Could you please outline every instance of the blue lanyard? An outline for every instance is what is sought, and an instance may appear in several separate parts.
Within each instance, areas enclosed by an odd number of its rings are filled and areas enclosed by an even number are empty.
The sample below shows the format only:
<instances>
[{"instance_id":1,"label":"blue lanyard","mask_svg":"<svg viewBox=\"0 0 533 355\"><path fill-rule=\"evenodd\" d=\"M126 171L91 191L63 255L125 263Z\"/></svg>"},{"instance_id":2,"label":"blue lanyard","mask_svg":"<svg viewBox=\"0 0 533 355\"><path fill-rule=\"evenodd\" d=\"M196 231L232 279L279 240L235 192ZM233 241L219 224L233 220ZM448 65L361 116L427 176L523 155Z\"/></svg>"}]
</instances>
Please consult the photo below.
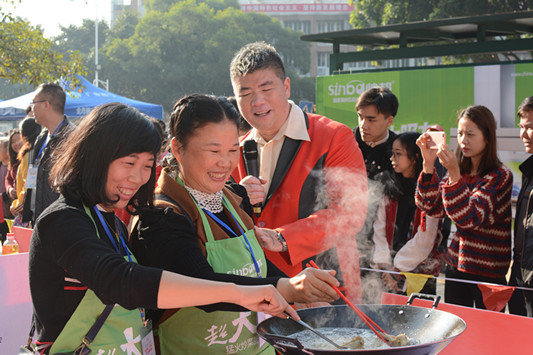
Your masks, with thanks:
<instances>
[{"instance_id":1,"label":"blue lanyard","mask_svg":"<svg viewBox=\"0 0 533 355\"><path fill-rule=\"evenodd\" d=\"M41 154L48 144L53 135L54 135L63 124L64 122L64 120L63 120L54 131L50 136L49 138L45 140L45 141L41 146L39 151L37 155L33 161L33 164L35 164L35 162L41 155Z\"/></svg>"},{"instance_id":2,"label":"blue lanyard","mask_svg":"<svg viewBox=\"0 0 533 355\"><path fill-rule=\"evenodd\" d=\"M236 223L246 242L246 244L243 243L246 248L250 253L252 257L255 268L259 278L262 278L259 266L250 243L243 230L233 214L229 211L232 217ZM219 218L211 212L207 210L202 208L202 210L210 216L214 220L220 225L230 232L236 237L238 236L230 227Z\"/></svg>"},{"instance_id":3,"label":"blue lanyard","mask_svg":"<svg viewBox=\"0 0 533 355\"><path fill-rule=\"evenodd\" d=\"M112 234L107 225L101 213L96 206L92 206L99 219L108 237L112 243L117 252L122 255L115 241L115 239ZM127 255L130 262L132 262L132 259L128 249L125 243L123 236L117 222L117 228L120 238L122 246L126 252ZM115 223L118 217L115 214Z\"/></svg>"}]
</instances>

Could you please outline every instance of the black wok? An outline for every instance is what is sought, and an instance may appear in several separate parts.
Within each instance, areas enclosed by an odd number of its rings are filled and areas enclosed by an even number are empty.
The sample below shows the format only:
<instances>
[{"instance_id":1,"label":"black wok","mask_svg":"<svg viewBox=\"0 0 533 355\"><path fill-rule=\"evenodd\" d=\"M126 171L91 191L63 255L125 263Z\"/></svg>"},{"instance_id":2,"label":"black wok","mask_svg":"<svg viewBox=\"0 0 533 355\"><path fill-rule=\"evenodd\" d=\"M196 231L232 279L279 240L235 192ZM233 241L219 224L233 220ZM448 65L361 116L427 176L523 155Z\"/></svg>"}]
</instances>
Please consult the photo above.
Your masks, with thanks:
<instances>
[{"instance_id":1,"label":"black wok","mask_svg":"<svg viewBox=\"0 0 533 355\"><path fill-rule=\"evenodd\" d=\"M453 340L466 329L466 323L459 317L448 312L407 305L357 305L360 309L391 335L405 334L417 344L415 345L378 349L344 350L330 350L305 348L290 335L305 330L302 326L291 320L274 317L261 322L257 327L257 333L272 345L283 352L289 354L331 354L336 353L393 354L397 355L402 354L416 355L437 354ZM316 329L323 327L354 328L368 329L363 321L346 305L311 308L297 311L301 319Z\"/></svg>"}]
</instances>

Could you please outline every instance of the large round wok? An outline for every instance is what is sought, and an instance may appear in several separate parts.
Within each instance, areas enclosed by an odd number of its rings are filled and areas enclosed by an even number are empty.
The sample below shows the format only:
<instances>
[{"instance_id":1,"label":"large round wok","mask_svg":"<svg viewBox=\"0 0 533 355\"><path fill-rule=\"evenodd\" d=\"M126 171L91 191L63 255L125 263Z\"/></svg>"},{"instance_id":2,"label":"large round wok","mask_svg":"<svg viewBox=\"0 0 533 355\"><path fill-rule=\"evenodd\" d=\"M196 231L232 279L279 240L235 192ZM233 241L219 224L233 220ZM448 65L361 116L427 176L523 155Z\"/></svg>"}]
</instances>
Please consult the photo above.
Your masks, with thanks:
<instances>
[{"instance_id":1,"label":"large round wok","mask_svg":"<svg viewBox=\"0 0 533 355\"><path fill-rule=\"evenodd\" d=\"M340 352L349 354L353 353L374 354L403 354L416 355L437 354L454 339L466 329L466 323L460 318L448 312L406 305L357 305L360 309L391 335L405 334L417 344L415 345L377 349L345 350L330 350L305 348L290 335L305 329L293 320L274 317L261 322L257 327L257 333L272 345L283 352L289 354L331 354ZM301 319L316 329L323 327L356 328L368 329L363 321L347 305L311 308L297 311Z\"/></svg>"}]
</instances>

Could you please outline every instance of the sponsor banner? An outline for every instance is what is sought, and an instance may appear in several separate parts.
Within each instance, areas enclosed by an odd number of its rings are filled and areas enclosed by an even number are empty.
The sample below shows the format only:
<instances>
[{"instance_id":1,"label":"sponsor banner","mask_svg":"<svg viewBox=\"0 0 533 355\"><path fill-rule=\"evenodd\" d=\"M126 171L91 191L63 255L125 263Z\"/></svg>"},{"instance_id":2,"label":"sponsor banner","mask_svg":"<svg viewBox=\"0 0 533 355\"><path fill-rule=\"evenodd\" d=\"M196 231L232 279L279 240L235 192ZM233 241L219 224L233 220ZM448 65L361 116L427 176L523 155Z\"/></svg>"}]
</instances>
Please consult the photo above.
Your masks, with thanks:
<instances>
[{"instance_id":1,"label":"sponsor banner","mask_svg":"<svg viewBox=\"0 0 533 355\"><path fill-rule=\"evenodd\" d=\"M346 124L352 128L358 125L355 104L360 95L367 89L376 86L387 87L397 96L400 104L392 129L397 132L415 131L422 132L429 126L435 124L441 125L449 136L450 129L456 127L456 119L460 109L475 104L486 105L494 114L499 128L517 128L516 108L525 97L533 95L533 63L516 64L420 69L357 73L321 77L317 78L316 100L318 113Z\"/></svg>"},{"instance_id":2,"label":"sponsor banner","mask_svg":"<svg viewBox=\"0 0 533 355\"><path fill-rule=\"evenodd\" d=\"M345 3L316 4L292 4L243 4L240 6L242 11L247 12L259 12L272 13L295 12L312 12L310 13L319 12L353 12L354 7Z\"/></svg>"}]
</instances>

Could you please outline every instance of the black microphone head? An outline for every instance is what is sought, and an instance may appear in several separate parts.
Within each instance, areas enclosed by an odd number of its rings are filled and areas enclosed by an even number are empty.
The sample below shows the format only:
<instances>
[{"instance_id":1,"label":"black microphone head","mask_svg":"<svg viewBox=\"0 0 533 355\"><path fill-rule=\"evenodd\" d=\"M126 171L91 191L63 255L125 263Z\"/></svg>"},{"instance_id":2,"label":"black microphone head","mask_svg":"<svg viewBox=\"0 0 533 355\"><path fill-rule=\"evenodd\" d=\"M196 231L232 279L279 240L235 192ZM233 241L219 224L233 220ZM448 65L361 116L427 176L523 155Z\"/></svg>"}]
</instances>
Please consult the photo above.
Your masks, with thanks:
<instances>
[{"instance_id":1,"label":"black microphone head","mask_svg":"<svg viewBox=\"0 0 533 355\"><path fill-rule=\"evenodd\" d=\"M246 160L249 160L258 159L258 154L257 145L256 141L252 140L246 140L245 142L244 140L243 151L243 155Z\"/></svg>"}]
</instances>

